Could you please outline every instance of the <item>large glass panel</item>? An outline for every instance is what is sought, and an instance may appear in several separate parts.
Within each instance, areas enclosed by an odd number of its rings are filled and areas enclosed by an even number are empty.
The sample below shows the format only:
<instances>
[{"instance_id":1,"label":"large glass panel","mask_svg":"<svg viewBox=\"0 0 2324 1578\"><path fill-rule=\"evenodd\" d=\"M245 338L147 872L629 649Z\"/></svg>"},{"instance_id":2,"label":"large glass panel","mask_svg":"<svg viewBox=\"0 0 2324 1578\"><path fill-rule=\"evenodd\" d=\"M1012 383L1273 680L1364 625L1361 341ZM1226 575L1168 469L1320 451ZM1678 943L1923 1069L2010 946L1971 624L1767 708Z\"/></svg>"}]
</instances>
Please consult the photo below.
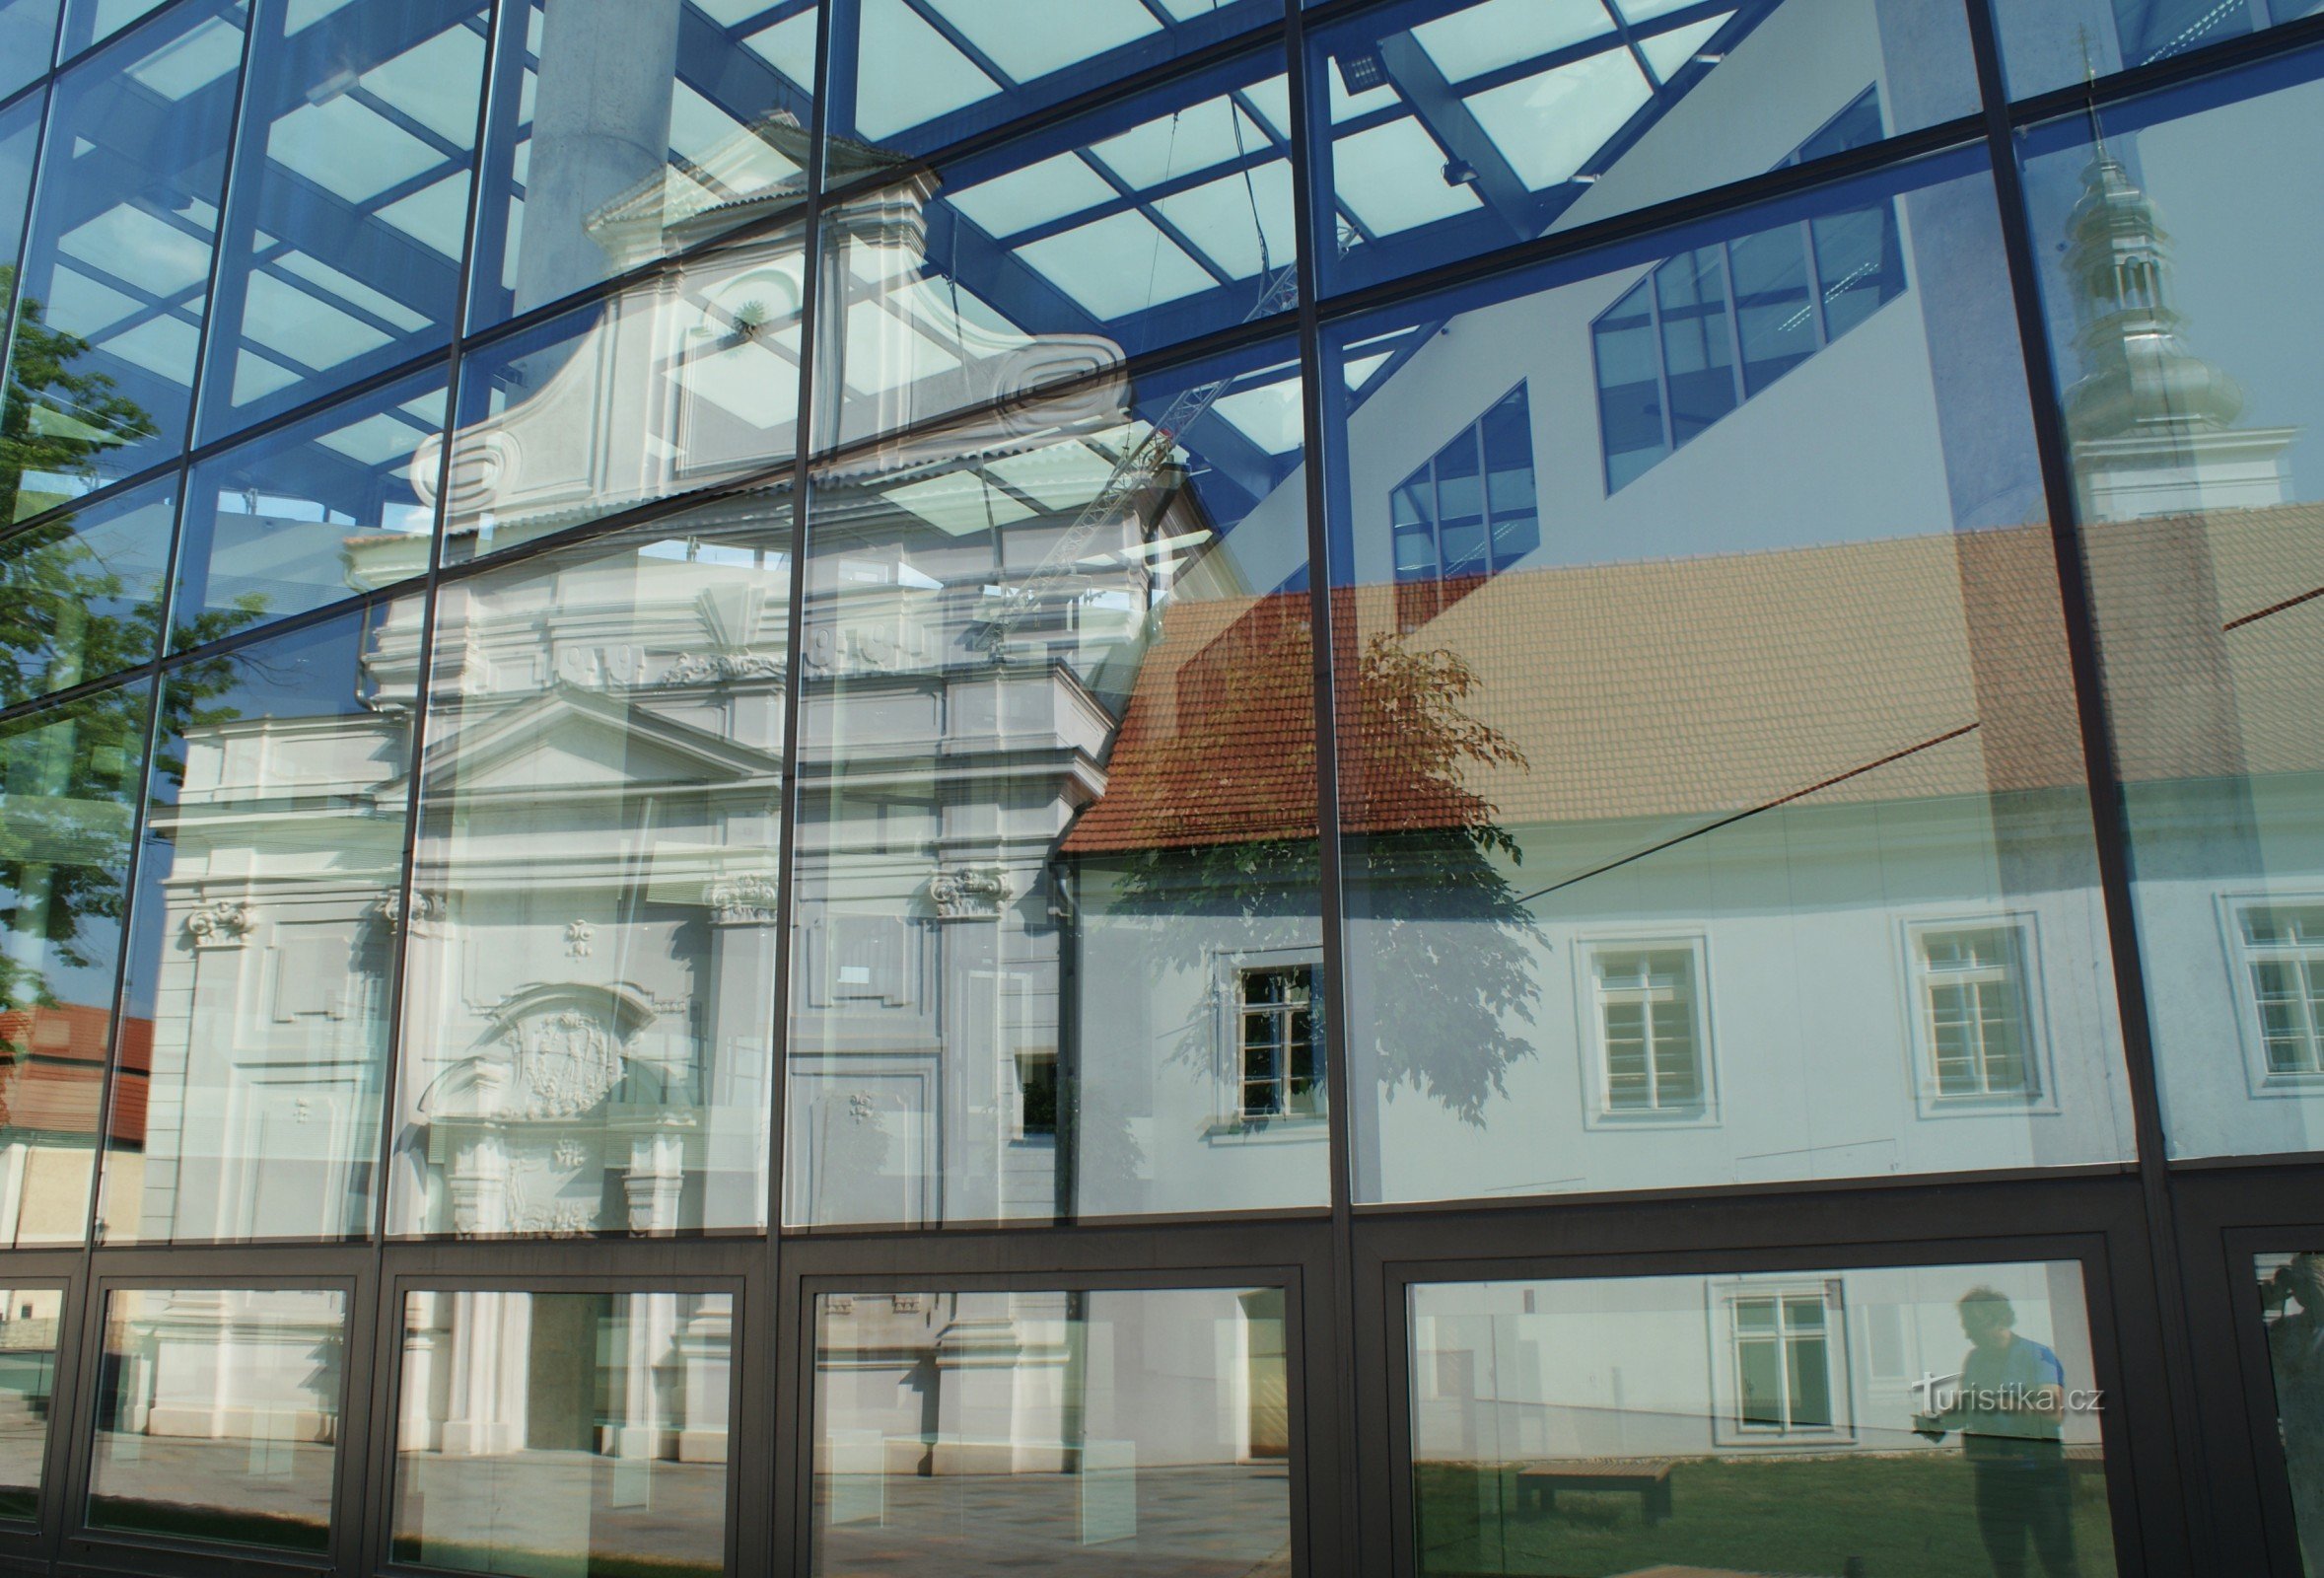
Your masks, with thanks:
<instances>
[{"instance_id":1,"label":"large glass panel","mask_svg":"<svg viewBox=\"0 0 2324 1578\"><path fill-rule=\"evenodd\" d=\"M2324 764L2312 723L2324 702L2324 392L2314 375L2324 326L2294 280L2266 262L2324 243L2324 210L2281 200L2288 180L2324 179L2324 51L2095 112L2027 139L2026 189L2061 389L2133 856L2134 886L2166 1127L2174 1155L2310 1151L2324 1145Z\"/></svg>"},{"instance_id":2,"label":"large glass panel","mask_svg":"<svg viewBox=\"0 0 2324 1578\"><path fill-rule=\"evenodd\" d=\"M2133 1151L2065 626L1992 187L1980 157L1964 151L1355 321L1328 338L1333 391L1336 680L1357 1196L1375 1201L1719 1184L2114 1161ZM1521 379L1535 461L1538 543L1483 575L1402 586L1397 493L1413 466ZM1894 238L1895 290L1875 311L1825 322L1815 238L1841 221ZM1787 319L1748 328L1772 279L1804 280ZM1705 356L1701 331L1717 318L1744 324L1737 357Z\"/></svg>"},{"instance_id":3,"label":"large glass panel","mask_svg":"<svg viewBox=\"0 0 2324 1578\"><path fill-rule=\"evenodd\" d=\"M1680 1573L1842 1573L1903 1578L2115 1572L2100 1414L2079 1266L2054 1262L1812 1270L1785 1273L1423 1284L1411 1287L1409 1535L1420 1578L1505 1574L1583 1578Z\"/></svg>"},{"instance_id":4,"label":"large glass panel","mask_svg":"<svg viewBox=\"0 0 2324 1578\"><path fill-rule=\"evenodd\" d=\"M30 1521L37 1518L54 1399L54 1379L63 1290L52 1287L0 1289L0 1518Z\"/></svg>"},{"instance_id":5,"label":"large glass panel","mask_svg":"<svg viewBox=\"0 0 2324 1578\"><path fill-rule=\"evenodd\" d=\"M456 314L485 52L488 0L406 0L390 5L261 0L257 12L201 397L200 438L207 442L444 344Z\"/></svg>"},{"instance_id":6,"label":"large glass panel","mask_svg":"<svg viewBox=\"0 0 2324 1578\"><path fill-rule=\"evenodd\" d=\"M997 417L928 434L816 476L810 525L785 1213L793 1225L954 1223L1323 1205L1327 1198L1310 629L1299 374L1288 344L1227 362L1052 392Z\"/></svg>"},{"instance_id":7,"label":"large glass panel","mask_svg":"<svg viewBox=\"0 0 2324 1578\"><path fill-rule=\"evenodd\" d=\"M1108 369L1127 357L1296 306L1296 243L1282 54L1276 49L1231 62L990 152L936 169L906 166L886 182L826 207L821 316L832 320L818 350L816 445L825 449L990 402L1009 403L1044 382ZM838 143L833 161L865 159L863 149Z\"/></svg>"},{"instance_id":8,"label":"large glass panel","mask_svg":"<svg viewBox=\"0 0 2324 1578\"><path fill-rule=\"evenodd\" d=\"M2226 39L2316 15L2324 9L2322 0L1994 0L2008 90L2013 99L2080 84L2093 77L2167 59Z\"/></svg>"},{"instance_id":9,"label":"large glass panel","mask_svg":"<svg viewBox=\"0 0 2324 1578\"><path fill-rule=\"evenodd\" d=\"M500 0L469 317L480 327L538 308L695 244L798 210L804 201L818 20L814 0Z\"/></svg>"},{"instance_id":10,"label":"large glass panel","mask_svg":"<svg viewBox=\"0 0 2324 1578\"><path fill-rule=\"evenodd\" d=\"M176 504L175 480L166 478L80 510L63 514L0 539L0 704L12 705L149 662L161 631L161 583L165 577Z\"/></svg>"},{"instance_id":11,"label":"large glass panel","mask_svg":"<svg viewBox=\"0 0 2324 1578\"><path fill-rule=\"evenodd\" d=\"M0 112L0 331L5 331L31 197L46 97L45 90L28 95ZM5 31L7 15L0 12L0 31ZM0 59L6 59L5 43L0 41Z\"/></svg>"},{"instance_id":12,"label":"large glass panel","mask_svg":"<svg viewBox=\"0 0 2324 1578\"><path fill-rule=\"evenodd\" d=\"M558 1234L764 1229L766 1219L771 1059L792 531L788 498L746 492L635 531L448 583L440 589L406 966L390 1230L401 1233Z\"/></svg>"},{"instance_id":13,"label":"large glass panel","mask_svg":"<svg viewBox=\"0 0 2324 1578\"><path fill-rule=\"evenodd\" d=\"M25 249L2 421L25 440L0 453L0 513L16 519L166 459L184 444L244 42L241 0L187 0L65 73L54 88L37 193Z\"/></svg>"},{"instance_id":14,"label":"large glass panel","mask_svg":"<svg viewBox=\"0 0 2324 1578\"><path fill-rule=\"evenodd\" d=\"M115 1031L113 1006L135 801L145 756L148 688L110 689L0 727L0 1056L7 1061L0 1087L0 1246L78 1243L85 1235L105 1063ZM151 1026L130 1019L119 1026L119 1116L130 1112L150 1059ZM122 1139L134 1141L140 1129L132 1115Z\"/></svg>"},{"instance_id":15,"label":"large glass panel","mask_svg":"<svg viewBox=\"0 0 2324 1578\"><path fill-rule=\"evenodd\" d=\"M2255 1257L2270 1355L2276 1412L2294 1516L2302 1572L2324 1575L2324 1253L2265 1253Z\"/></svg>"},{"instance_id":16,"label":"large glass panel","mask_svg":"<svg viewBox=\"0 0 2324 1578\"><path fill-rule=\"evenodd\" d=\"M327 1549L344 1367L346 1295L334 1290L113 1289L106 1298L87 1517L90 1527L315 1553Z\"/></svg>"},{"instance_id":17,"label":"large glass panel","mask_svg":"<svg viewBox=\"0 0 2324 1578\"><path fill-rule=\"evenodd\" d=\"M926 153L1138 73L1246 29L1282 19L1276 0L837 0L832 7L830 128L834 136L890 156ZM851 173L841 163L856 151L833 144L834 179ZM748 0L727 0L727 9L742 10Z\"/></svg>"},{"instance_id":18,"label":"large glass panel","mask_svg":"<svg viewBox=\"0 0 2324 1578\"><path fill-rule=\"evenodd\" d=\"M60 8L58 0L0 0L0 97L14 92L48 69Z\"/></svg>"},{"instance_id":19,"label":"large glass panel","mask_svg":"<svg viewBox=\"0 0 2324 1578\"><path fill-rule=\"evenodd\" d=\"M1600 0L1406 0L1310 35L1312 146L1321 160L1315 221L1335 243L1319 250L1327 289L1356 286L1585 224L1973 113L1979 105L1966 14L1956 0L1785 0L1676 5Z\"/></svg>"},{"instance_id":20,"label":"large glass panel","mask_svg":"<svg viewBox=\"0 0 2324 1578\"><path fill-rule=\"evenodd\" d=\"M116 1090L99 1220L106 1243L362 1236L371 1230L403 829L420 600L414 597L181 666L164 676L162 719L138 868L125 999L130 1022L146 1026L152 1053L149 1079Z\"/></svg>"},{"instance_id":21,"label":"large glass panel","mask_svg":"<svg viewBox=\"0 0 2324 1578\"><path fill-rule=\"evenodd\" d=\"M1293 1571L1289 1445L1289 1357L1282 1288L1124 1291L855 1293L816 1297L812 1575L919 1571L930 1550L943 1549L948 1570L1233 1578Z\"/></svg>"},{"instance_id":22,"label":"large glass panel","mask_svg":"<svg viewBox=\"0 0 2324 1578\"><path fill-rule=\"evenodd\" d=\"M168 0L68 0L57 45L57 59L67 60L95 44L103 41L164 4Z\"/></svg>"},{"instance_id":23,"label":"large glass panel","mask_svg":"<svg viewBox=\"0 0 2324 1578\"><path fill-rule=\"evenodd\" d=\"M444 559L453 564L665 499L755 476L792 465L797 455L806 262L801 232L794 228L744 237L667 274L470 350L462 358L446 496ZM423 499L432 495L442 451L429 443L417 452L412 472Z\"/></svg>"},{"instance_id":24,"label":"large glass panel","mask_svg":"<svg viewBox=\"0 0 2324 1578\"><path fill-rule=\"evenodd\" d=\"M419 458L422 448L438 459L446 405L444 377L431 373L394 384L265 435L192 468L182 520L172 639L177 650L264 621L287 617L426 573L438 472Z\"/></svg>"},{"instance_id":25,"label":"large glass panel","mask_svg":"<svg viewBox=\"0 0 2324 1578\"><path fill-rule=\"evenodd\" d=\"M640 1574L712 1577L724 1572L734 1300L726 1293L560 1293L427 1291L405 1295L390 1558L435 1569L535 1578L626 1578Z\"/></svg>"}]
</instances>

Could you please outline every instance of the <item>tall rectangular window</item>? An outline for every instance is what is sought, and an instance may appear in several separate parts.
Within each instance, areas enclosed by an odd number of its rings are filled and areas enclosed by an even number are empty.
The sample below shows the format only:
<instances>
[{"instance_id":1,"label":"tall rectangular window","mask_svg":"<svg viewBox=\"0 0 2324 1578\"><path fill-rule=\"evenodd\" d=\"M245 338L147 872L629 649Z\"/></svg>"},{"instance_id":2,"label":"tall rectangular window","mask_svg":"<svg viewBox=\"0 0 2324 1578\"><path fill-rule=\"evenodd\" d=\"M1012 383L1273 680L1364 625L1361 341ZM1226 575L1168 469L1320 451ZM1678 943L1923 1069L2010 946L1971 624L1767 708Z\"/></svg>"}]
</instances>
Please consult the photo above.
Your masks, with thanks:
<instances>
[{"instance_id":1,"label":"tall rectangular window","mask_svg":"<svg viewBox=\"0 0 2324 1578\"><path fill-rule=\"evenodd\" d=\"M2033 1026L2026 994L2026 929L2020 922L1924 929L1916 932L1913 945L1922 1020L1935 1094L1941 1099L2030 1097L2039 1093Z\"/></svg>"},{"instance_id":2,"label":"tall rectangular window","mask_svg":"<svg viewBox=\"0 0 2324 1578\"><path fill-rule=\"evenodd\" d=\"M1674 946L1611 946L1595 949L1590 959L1602 1054L1602 1108L1610 1113L1700 1112L1707 1099L1706 1029L1697 953L1691 945Z\"/></svg>"},{"instance_id":3,"label":"tall rectangular window","mask_svg":"<svg viewBox=\"0 0 2324 1578\"><path fill-rule=\"evenodd\" d=\"M2324 1075L2324 904L2251 904L2237 911L2237 932L2243 949L2244 980L2256 1025L2263 1075L2269 1080Z\"/></svg>"},{"instance_id":4,"label":"tall rectangular window","mask_svg":"<svg viewBox=\"0 0 2324 1578\"><path fill-rule=\"evenodd\" d=\"M1730 1349L1734 1373L1735 1426L1740 1432L1778 1434L1829 1432L1836 1426L1833 1399L1833 1359L1835 1346L1844 1346L1836 1308L1828 1313L1825 1290L1731 1294L1728 1300Z\"/></svg>"},{"instance_id":5,"label":"tall rectangular window","mask_svg":"<svg viewBox=\"0 0 2324 1578\"><path fill-rule=\"evenodd\" d=\"M1240 1114L1245 1119L1318 1116L1323 1111L1323 1084L1312 995L1314 966L1303 965L1242 970L1237 982L1240 1064Z\"/></svg>"}]
</instances>

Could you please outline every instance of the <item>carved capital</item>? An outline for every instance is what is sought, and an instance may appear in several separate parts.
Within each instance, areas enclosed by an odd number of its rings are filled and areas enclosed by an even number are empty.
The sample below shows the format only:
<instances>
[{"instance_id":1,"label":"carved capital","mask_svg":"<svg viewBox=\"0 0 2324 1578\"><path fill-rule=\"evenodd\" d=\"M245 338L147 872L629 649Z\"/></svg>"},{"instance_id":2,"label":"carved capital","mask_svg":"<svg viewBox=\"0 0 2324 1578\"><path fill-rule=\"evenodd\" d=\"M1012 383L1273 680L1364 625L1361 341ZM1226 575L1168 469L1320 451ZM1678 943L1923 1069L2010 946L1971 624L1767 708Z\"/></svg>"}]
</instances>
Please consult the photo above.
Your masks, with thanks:
<instances>
[{"instance_id":1,"label":"carved capital","mask_svg":"<svg viewBox=\"0 0 2324 1578\"><path fill-rule=\"evenodd\" d=\"M939 920L987 919L997 918L1013 897L1007 870L999 865L960 866L939 872L929 883L928 892Z\"/></svg>"},{"instance_id":2,"label":"carved capital","mask_svg":"<svg viewBox=\"0 0 2324 1578\"><path fill-rule=\"evenodd\" d=\"M196 949L221 949L241 947L256 924L255 910L246 901L236 899L214 901L195 908L185 919L184 928Z\"/></svg>"},{"instance_id":3,"label":"carved capital","mask_svg":"<svg viewBox=\"0 0 2324 1578\"><path fill-rule=\"evenodd\" d=\"M720 878L709 885L706 896L714 926L760 926L777 924L780 918L777 907L779 887L777 878L771 874L747 873Z\"/></svg>"}]
</instances>

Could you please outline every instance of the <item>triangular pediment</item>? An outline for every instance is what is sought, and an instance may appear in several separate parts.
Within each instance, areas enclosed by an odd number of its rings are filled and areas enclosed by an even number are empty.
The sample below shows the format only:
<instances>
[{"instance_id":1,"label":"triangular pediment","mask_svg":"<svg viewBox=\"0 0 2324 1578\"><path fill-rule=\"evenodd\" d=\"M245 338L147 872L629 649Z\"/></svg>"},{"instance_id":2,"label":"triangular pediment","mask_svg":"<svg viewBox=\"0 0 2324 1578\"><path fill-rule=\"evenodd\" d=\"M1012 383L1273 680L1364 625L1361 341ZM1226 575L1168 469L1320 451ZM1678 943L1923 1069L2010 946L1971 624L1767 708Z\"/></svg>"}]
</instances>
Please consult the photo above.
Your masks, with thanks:
<instances>
[{"instance_id":1,"label":"triangular pediment","mask_svg":"<svg viewBox=\"0 0 2324 1578\"><path fill-rule=\"evenodd\" d=\"M521 791L545 796L662 785L712 788L780 781L779 753L737 743L664 715L627 698L559 686L495 716L469 717L449 734L434 729L423 758L428 782L456 785L461 793Z\"/></svg>"}]
</instances>

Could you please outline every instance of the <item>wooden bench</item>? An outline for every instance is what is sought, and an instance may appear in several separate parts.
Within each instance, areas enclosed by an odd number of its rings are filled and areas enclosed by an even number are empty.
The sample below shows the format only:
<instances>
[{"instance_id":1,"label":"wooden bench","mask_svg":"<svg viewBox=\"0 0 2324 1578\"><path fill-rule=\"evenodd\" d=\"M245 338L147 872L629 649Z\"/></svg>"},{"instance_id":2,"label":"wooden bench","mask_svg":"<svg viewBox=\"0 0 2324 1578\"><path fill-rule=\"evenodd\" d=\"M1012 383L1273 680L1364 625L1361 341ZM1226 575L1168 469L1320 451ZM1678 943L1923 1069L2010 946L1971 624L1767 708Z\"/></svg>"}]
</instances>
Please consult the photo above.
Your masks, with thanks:
<instances>
[{"instance_id":1,"label":"wooden bench","mask_svg":"<svg viewBox=\"0 0 2324 1578\"><path fill-rule=\"evenodd\" d=\"M1576 1459L1536 1465L1519 1470L1516 1475L1517 1499L1520 1512L1528 1503L1543 1516L1554 1510L1560 1489L1592 1492L1633 1492L1641 1496L1645 1523L1651 1528L1672 1514L1671 1461L1651 1459Z\"/></svg>"}]
</instances>

